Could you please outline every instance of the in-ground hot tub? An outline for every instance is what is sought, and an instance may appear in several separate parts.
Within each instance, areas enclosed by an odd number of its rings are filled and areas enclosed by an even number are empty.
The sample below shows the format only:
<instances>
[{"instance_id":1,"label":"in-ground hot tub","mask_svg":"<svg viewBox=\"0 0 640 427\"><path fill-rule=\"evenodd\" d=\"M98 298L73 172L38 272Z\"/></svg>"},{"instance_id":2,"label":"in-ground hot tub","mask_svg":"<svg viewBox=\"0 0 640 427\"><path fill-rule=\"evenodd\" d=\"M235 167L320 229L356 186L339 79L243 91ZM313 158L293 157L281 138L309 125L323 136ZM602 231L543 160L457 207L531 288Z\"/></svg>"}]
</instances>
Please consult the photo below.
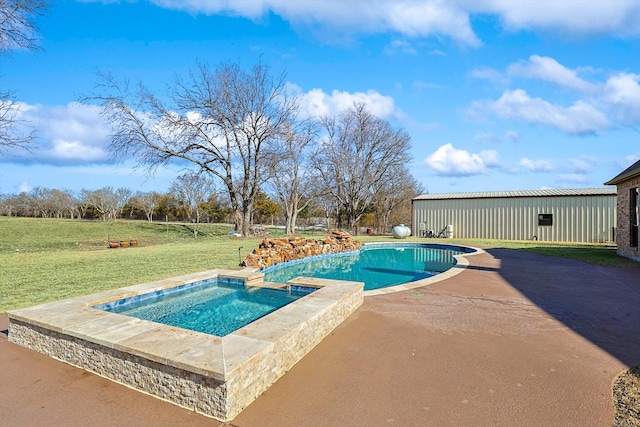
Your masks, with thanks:
<instances>
[{"instance_id":1,"label":"in-ground hot tub","mask_svg":"<svg viewBox=\"0 0 640 427\"><path fill-rule=\"evenodd\" d=\"M363 283L322 279L298 278L286 283L284 293L293 287L312 288L316 290L222 337L132 317L99 309L157 296L199 282L213 279L245 286L265 286L262 273L247 269L238 271L228 270L215 270L142 284L8 312L10 341L205 415L224 421L232 419L288 370L363 303Z\"/></svg>"}]
</instances>

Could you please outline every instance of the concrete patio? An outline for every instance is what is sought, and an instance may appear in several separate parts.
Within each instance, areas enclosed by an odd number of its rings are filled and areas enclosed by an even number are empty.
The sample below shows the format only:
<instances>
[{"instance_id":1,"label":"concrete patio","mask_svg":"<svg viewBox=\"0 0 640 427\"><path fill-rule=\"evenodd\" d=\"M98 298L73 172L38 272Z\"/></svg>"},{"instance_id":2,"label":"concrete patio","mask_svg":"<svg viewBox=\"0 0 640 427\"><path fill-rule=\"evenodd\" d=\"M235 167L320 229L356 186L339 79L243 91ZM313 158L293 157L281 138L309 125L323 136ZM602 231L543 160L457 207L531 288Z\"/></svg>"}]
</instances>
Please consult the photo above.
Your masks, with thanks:
<instances>
[{"instance_id":1,"label":"concrete patio","mask_svg":"<svg viewBox=\"0 0 640 427\"><path fill-rule=\"evenodd\" d=\"M363 306L227 426L459 426L463 425L522 426L610 426L614 420L611 387L614 377L626 368L640 364L640 268L610 268L509 250L486 249L487 253L468 257L470 266L458 276L424 287L391 294L366 297ZM225 425L9 343L5 335L0 333L0 426L217 426ZM7 329L7 317L0 314L0 330Z\"/></svg>"}]
</instances>

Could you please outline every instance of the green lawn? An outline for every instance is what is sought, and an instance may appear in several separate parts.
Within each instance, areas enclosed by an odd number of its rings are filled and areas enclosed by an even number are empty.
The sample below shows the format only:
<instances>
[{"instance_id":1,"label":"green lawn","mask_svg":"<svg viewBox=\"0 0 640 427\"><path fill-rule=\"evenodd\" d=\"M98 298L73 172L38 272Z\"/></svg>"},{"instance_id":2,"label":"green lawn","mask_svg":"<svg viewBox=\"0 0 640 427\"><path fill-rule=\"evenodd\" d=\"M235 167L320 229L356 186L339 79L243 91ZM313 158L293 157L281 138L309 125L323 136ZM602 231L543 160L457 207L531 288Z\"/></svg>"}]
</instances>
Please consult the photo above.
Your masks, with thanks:
<instances>
[{"instance_id":1,"label":"green lawn","mask_svg":"<svg viewBox=\"0 0 640 427\"><path fill-rule=\"evenodd\" d=\"M178 223L151 223L140 221L117 221L109 223L98 221L0 217L0 312L21 307L173 276L215 268L238 268L239 258L248 254L261 242L260 238L239 239L229 236L230 226L217 224L200 225L199 236L194 238L192 226ZM618 256L612 246L478 240L452 240L411 238L407 241L462 244L486 248L501 247L575 259L596 264L639 268L640 264ZM136 239L140 244L136 247L108 249L108 240ZM363 241L397 241L389 236L358 236ZM270 235L276 237L283 234L280 230L270 229ZM315 233L308 236L317 238L323 235Z\"/></svg>"},{"instance_id":2,"label":"green lawn","mask_svg":"<svg viewBox=\"0 0 640 427\"><path fill-rule=\"evenodd\" d=\"M232 226L216 224L200 224L198 237L194 238L191 225L176 223L151 223L140 221L117 221L109 223L98 221L0 217L0 312L41 303L203 270L218 268L239 268L239 258L247 255L261 242L260 238L239 239L229 235ZM108 249L108 241L138 239L138 247ZM272 236L283 235L280 230L269 230Z\"/></svg>"}]
</instances>

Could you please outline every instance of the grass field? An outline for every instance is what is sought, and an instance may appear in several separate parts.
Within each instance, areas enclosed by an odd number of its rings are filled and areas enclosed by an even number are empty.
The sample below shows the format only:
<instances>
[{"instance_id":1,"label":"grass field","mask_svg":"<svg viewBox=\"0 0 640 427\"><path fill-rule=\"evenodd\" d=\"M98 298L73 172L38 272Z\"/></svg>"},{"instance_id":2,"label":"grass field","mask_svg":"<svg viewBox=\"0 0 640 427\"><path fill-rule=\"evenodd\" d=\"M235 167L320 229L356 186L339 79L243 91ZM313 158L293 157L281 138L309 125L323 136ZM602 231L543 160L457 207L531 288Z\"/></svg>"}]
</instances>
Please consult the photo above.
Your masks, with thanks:
<instances>
[{"instance_id":1,"label":"grass field","mask_svg":"<svg viewBox=\"0 0 640 427\"><path fill-rule=\"evenodd\" d=\"M260 238L237 238L229 236L230 226L215 224L199 225L199 236L195 239L191 224L169 223L153 223L121 220L113 222L0 217L0 312L21 307L173 276L215 268L238 268L240 258L250 253L261 242ZM536 242L520 242L485 240L468 240L452 239L445 242L482 247L501 247L575 259L596 264L639 268L640 264L615 255L615 247L603 245L577 245ZM108 241L136 239L140 244L136 247L108 249ZM363 241L394 241L390 236L365 236L357 237ZM412 238L407 241L446 243L442 240ZM270 229L270 235L276 237L283 234L280 230ZM323 235L315 233L307 236L318 237Z\"/></svg>"},{"instance_id":2,"label":"grass field","mask_svg":"<svg viewBox=\"0 0 640 427\"><path fill-rule=\"evenodd\" d=\"M0 312L16 308L183 274L217 268L238 268L240 258L250 253L261 242L260 238L239 239L228 234L232 226L216 224L200 224L199 236L195 238L190 224L172 223L150 223L142 221L126 221L120 220L110 223L98 221L0 217ZM108 241L136 239L139 244L135 247L108 249ZM283 235L280 230L270 230L272 236Z\"/></svg>"}]
</instances>

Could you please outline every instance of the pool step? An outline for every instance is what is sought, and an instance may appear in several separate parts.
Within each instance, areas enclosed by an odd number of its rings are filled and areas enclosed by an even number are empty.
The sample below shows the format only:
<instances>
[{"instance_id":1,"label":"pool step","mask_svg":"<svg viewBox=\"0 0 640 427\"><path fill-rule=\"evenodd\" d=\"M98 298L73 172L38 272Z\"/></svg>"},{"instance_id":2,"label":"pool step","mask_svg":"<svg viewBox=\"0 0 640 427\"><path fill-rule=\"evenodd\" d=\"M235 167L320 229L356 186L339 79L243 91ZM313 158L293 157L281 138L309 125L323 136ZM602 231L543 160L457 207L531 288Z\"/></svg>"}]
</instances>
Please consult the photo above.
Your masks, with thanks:
<instances>
[{"instance_id":1,"label":"pool step","mask_svg":"<svg viewBox=\"0 0 640 427\"><path fill-rule=\"evenodd\" d=\"M259 282L257 283L252 283L251 286L261 287L275 289L286 289L287 285L282 283L272 282Z\"/></svg>"}]
</instances>

